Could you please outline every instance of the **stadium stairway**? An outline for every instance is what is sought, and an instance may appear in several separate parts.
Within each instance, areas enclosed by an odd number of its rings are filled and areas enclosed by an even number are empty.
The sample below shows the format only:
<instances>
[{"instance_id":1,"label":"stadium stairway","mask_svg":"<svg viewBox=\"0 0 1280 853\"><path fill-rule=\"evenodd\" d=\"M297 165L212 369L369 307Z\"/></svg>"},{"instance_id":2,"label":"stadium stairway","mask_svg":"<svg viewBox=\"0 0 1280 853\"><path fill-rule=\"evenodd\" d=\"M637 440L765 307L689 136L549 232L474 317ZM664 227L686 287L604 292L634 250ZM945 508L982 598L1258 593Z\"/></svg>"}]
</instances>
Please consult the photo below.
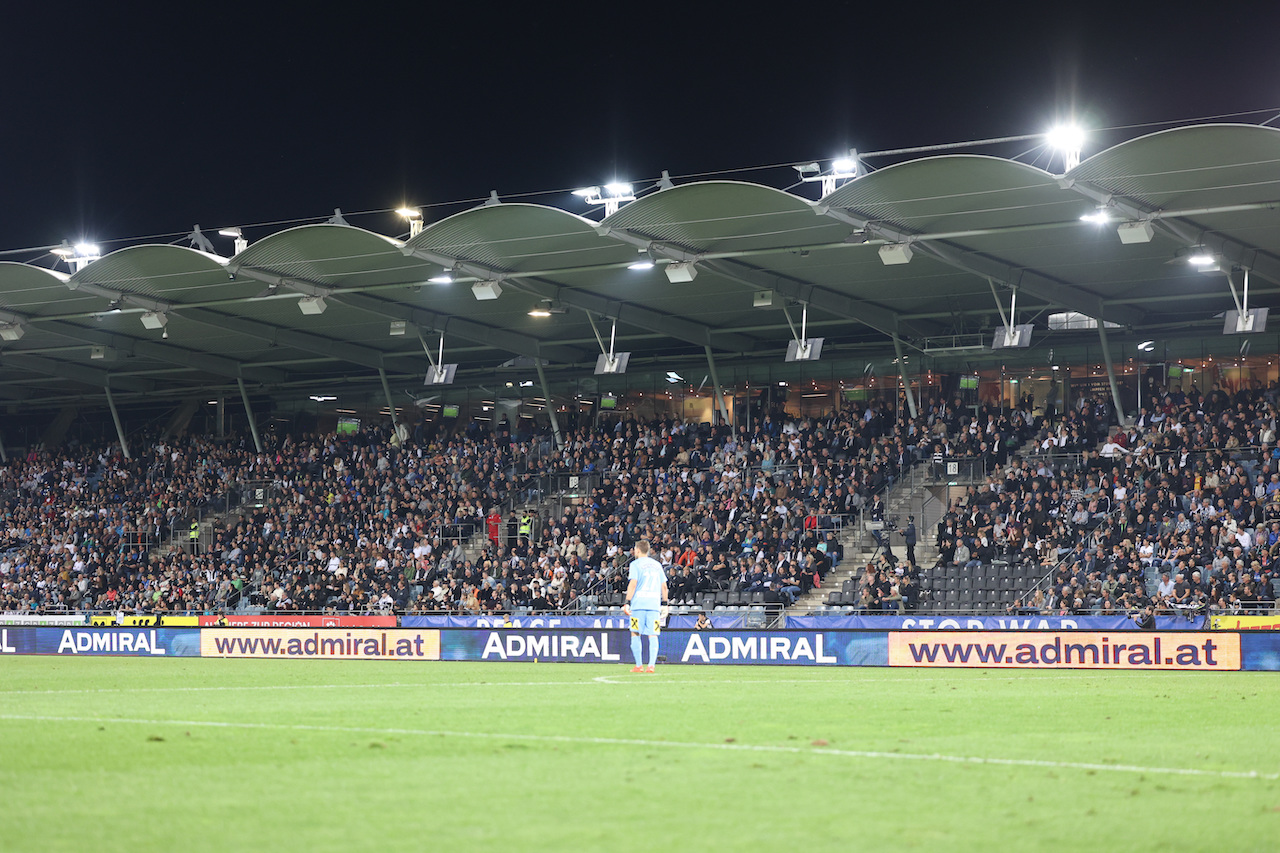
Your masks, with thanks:
<instances>
[{"instance_id":1,"label":"stadium stairway","mask_svg":"<svg viewBox=\"0 0 1280 853\"><path fill-rule=\"evenodd\" d=\"M827 606L829 596L832 592L856 595L858 581L866 566L881 550L871 532L855 524L844 530L839 538L844 548L844 560L825 577L822 586L798 598L789 611L817 611ZM897 516L904 527L906 518L925 497L927 483L922 479L903 478L885 493L886 517ZM934 543L932 526L927 519L917 519L918 532L916 550L917 565L932 566L937 560L937 549ZM890 545L893 553L901 559L905 559L905 548L899 531L891 534Z\"/></svg>"}]
</instances>

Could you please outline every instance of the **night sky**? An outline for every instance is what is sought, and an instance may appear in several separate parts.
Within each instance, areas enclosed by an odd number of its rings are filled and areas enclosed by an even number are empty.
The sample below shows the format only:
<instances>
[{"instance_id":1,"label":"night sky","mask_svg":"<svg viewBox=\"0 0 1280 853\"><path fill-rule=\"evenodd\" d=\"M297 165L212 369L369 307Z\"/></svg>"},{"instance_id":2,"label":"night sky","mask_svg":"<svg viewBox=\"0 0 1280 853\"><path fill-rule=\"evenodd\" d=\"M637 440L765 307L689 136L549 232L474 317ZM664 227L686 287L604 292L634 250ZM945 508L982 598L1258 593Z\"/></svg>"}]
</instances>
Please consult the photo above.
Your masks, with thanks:
<instances>
[{"instance_id":1,"label":"night sky","mask_svg":"<svg viewBox=\"0 0 1280 853\"><path fill-rule=\"evenodd\" d=\"M483 198L493 188L506 195L655 177L834 157L851 146L864 151L1042 131L1071 113L1093 128L1169 121L1280 106L1279 3L1196 4L1116 2L1102 4L738 4L361 4L266 4L239 10L233 4L97 5L90 10L30 3L6 10L0 25L0 73L4 126L0 139L0 250L78 240L174 235L190 228L326 217L336 206L348 213ZM351 223L391 234L402 226L393 215L351 216ZM739 176L785 187L795 172L781 168ZM587 212L566 194L533 199ZM428 220L462 209L457 205L430 209ZM282 226L249 231L251 240ZM1027 145L987 153L1017 154ZM1273 112L1242 117L1259 123Z\"/></svg>"}]
</instances>

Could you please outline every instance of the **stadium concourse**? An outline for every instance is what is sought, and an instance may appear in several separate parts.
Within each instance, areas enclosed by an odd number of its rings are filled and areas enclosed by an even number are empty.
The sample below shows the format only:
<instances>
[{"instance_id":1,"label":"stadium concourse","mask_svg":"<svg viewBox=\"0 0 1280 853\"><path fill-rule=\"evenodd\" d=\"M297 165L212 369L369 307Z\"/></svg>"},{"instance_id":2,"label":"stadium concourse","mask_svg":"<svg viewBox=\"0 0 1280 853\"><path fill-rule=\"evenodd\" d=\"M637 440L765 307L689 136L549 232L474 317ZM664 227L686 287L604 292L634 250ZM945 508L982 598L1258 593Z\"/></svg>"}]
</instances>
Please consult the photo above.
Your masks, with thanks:
<instances>
[{"instance_id":1,"label":"stadium concourse","mask_svg":"<svg viewBox=\"0 0 1280 853\"><path fill-rule=\"evenodd\" d=\"M358 228L339 212L269 234L254 226L194 229L174 246L123 240L113 251L75 240L31 249L26 262L0 261L0 487L5 511L0 606L22 612L617 612L630 543L646 536L670 566L677 605L776 624L791 610L1064 613L1270 609L1279 523L1275 429L1280 338L1267 331L1267 312L1280 302L1280 131L1264 125L1196 124L1095 145L1080 137L1041 167L963 152L903 160L918 148L784 166L786 189L740 180L608 184L558 199L575 210L492 198L431 222L422 208L368 212ZM903 556L905 516L915 516L918 565Z\"/></svg>"}]
</instances>

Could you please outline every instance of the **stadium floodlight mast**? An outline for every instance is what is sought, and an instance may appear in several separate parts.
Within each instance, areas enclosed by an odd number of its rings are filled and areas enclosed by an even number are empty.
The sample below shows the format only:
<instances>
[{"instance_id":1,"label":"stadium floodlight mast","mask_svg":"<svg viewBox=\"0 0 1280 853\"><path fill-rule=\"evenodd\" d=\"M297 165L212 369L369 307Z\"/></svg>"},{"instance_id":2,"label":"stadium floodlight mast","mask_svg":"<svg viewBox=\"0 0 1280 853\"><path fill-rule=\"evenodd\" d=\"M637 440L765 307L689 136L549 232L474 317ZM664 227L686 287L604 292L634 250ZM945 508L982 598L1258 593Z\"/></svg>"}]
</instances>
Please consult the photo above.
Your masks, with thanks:
<instances>
[{"instance_id":1,"label":"stadium floodlight mast","mask_svg":"<svg viewBox=\"0 0 1280 853\"><path fill-rule=\"evenodd\" d=\"M248 247L248 241L244 236L241 228L237 227L219 228L218 235L233 238L233 253L238 255Z\"/></svg>"},{"instance_id":2,"label":"stadium floodlight mast","mask_svg":"<svg viewBox=\"0 0 1280 853\"><path fill-rule=\"evenodd\" d=\"M1082 149L1086 140L1086 135L1083 129L1076 124L1068 123L1053 127L1045 136L1045 140L1050 147L1062 155L1064 163L1064 173L1075 169L1080 163Z\"/></svg>"},{"instance_id":3,"label":"stadium floodlight mast","mask_svg":"<svg viewBox=\"0 0 1280 853\"><path fill-rule=\"evenodd\" d=\"M52 253L66 262L71 266L73 273L78 272L91 262L101 257L101 252L98 245L87 242L78 242L70 246L65 240L61 245L52 249Z\"/></svg>"},{"instance_id":4,"label":"stadium floodlight mast","mask_svg":"<svg viewBox=\"0 0 1280 853\"><path fill-rule=\"evenodd\" d=\"M602 187L594 186L573 190L573 195L581 197L587 204L594 206L603 206L605 217L610 216L617 212L622 204L635 200L634 189L630 183L616 181L606 184Z\"/></svg>"},{"instance_id":5,"label":"stadium floodlight mast","mask_svg":"<svg viewBox=\"0 0 1280 853\"><path fill-rule=\"evenodd\" d=\"M835 191L839 182L858 177L860 160L857 149L850 149L847 155L833 159L829 170L825 172L817 162L796 165L792 167L799 173L801 182L809 183L816 182L821 184L821 195L825 197Z\"/></svg>"},{"instance_id":6,"label":"stadium floodlight mast","mask_svg":"<svg viewBox=\"0 0 1280 853\"><path fill-rule=\"evenodd\" d=\"M416 237L421 234L424 227L423 215L421 209L403 206L396 209L396 213L408 221L410 229L409 233L410 239Z\"/></svg>"}]
</instances>

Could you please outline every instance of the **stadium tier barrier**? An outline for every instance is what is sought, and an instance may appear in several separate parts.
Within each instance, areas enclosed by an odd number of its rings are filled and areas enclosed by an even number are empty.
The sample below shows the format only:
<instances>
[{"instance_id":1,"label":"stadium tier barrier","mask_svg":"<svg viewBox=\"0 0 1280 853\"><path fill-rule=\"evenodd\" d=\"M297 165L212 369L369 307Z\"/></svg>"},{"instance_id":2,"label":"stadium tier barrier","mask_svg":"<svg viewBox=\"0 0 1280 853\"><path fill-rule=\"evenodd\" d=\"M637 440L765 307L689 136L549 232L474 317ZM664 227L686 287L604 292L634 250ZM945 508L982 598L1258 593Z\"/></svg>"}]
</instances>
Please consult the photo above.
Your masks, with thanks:
<instances>
[{"instance_id":1,"label":"stadium tier barrier","mask_svg":"<svg viewBox=\"0 0 1280 853\"><path fill-rule=\"evenodd\" d=\"M659 662L697 665L740 664L819 666L868 666L1006 669L1092 669L1214 671L1280 671L1280 631L1064 630L940 630L918 631L830 630L673 630L660 634ZM66 626L0 626L0 656L37 655L377 660L575 662L630 664L630 632L618 629L475 628L311 627L112 627Z\"/></svg>"}]
</instances>

